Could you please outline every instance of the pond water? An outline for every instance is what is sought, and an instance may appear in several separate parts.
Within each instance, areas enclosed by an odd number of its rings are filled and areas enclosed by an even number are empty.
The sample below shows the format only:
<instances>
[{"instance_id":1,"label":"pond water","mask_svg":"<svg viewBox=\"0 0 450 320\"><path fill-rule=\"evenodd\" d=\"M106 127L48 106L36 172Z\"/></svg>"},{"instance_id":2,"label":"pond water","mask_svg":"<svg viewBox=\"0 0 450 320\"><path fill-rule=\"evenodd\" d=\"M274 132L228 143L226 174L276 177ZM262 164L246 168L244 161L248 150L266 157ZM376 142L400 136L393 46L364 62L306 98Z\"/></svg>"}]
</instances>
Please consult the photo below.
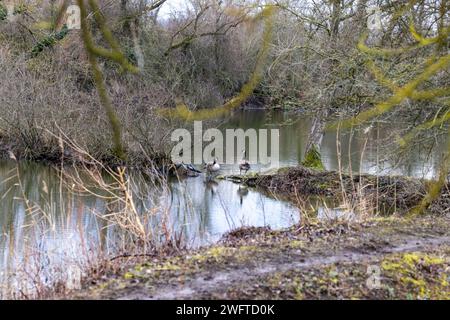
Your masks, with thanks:
<instances>
[{"instance_id":1,"label":"pond water","mask_svg":"<svg viewBox=\"0 0 450 320\"><path fill-rule=\"evenodd\" d=\"M106 212L107 207L104 201L97 197L76 195L63 188L57 171L44 165L33 163L20 163L17 169L15 162L0 162L0 213L0 298L9 294L19 287L32 286L33 275L37 275L39 282L50 283L56 273L68 273L68 281L72 281L70 268L81 270L80 256L85 260L101 251L112 255L117 248L113 239L120 238L111 226L92 212ZM170 182L168 191L162 191L156 187L151 196L153 203L165 208L165 213L172 231L181 235L188 245L195 246L208 244L218 240L225 232L243 226L269 226L273 228L287 227L301 220L301 210L287 202L226 181L206 181L204 175L198 177ZM445 143L439 140L432 146L424 147L418 146L408 149L400 160L387 158L382 147L393 141L392 137L401 126L397 123L376 124L369 132L359 131L338 133L333 130L325 134L321 151L326 169L335 170L339 168L337 145L337 136L340 142L341 168L346 171L380 174L391 173L424 178L433 178L437 174ZM282 111L270 112L252 110L236 112L218 125L218 129L237 128L276 128L280 129L279 166L295 166L302 160L311 123L311 118L303 115L293 115ZM223 165L221 174L238 173L238 166ZM319 216L324 215L324 207L317 201L311 203ZM255 164L251 171L259 172L269 169ZM154 224L160 223L161 219L155 219Z\"/></svg>"}]
</instances>

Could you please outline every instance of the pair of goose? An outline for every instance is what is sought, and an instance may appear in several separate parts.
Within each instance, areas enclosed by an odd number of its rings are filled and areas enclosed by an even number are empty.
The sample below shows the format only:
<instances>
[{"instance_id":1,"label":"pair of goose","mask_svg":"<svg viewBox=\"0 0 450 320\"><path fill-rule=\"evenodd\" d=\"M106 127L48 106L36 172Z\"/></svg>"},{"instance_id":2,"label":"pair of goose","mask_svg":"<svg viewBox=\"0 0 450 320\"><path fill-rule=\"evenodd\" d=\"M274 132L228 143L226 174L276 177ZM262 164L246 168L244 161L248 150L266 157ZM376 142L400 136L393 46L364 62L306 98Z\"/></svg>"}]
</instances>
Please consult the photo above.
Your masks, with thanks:
<instances>
[{"instance_id":1,"label":"pair of goose","mask_svg":"<svg viewBox=\"0 0 450 320\"><path fill-rule=\"evenodd\" d=\"M205 164L204 167L209 178L211 178L213 174L217 173L221 168L219 163L217 157L212 161ZM189 176L198 176L198 174L202 172L201 171L197 169L191 164L185 164L183 161L181 164L177 166L177 169L181 169ZM239 163L239 167L240 173L241 174L243 170L246 174L250 168L250 164L246 159L246 152L244 149L242 159Z\"/></svg>"},{"instance_id":2,"label":"pair of goose","mask_svg":"<svg viewBox=\"0 0 450 320\"><path fill-rule=\"evenodd\" d=\"M206 164L205 163L205 168L209 176L210 176L214 173L219 171L220 169L220 165L219 165L217 157L216 156L213 161ZM242 159L239 163L239 167L240 173L241 174L243 170L246 174L250 168L250 164L246 159L246 152L244 149L242 155Z\"/></svg>"}]
</instances>

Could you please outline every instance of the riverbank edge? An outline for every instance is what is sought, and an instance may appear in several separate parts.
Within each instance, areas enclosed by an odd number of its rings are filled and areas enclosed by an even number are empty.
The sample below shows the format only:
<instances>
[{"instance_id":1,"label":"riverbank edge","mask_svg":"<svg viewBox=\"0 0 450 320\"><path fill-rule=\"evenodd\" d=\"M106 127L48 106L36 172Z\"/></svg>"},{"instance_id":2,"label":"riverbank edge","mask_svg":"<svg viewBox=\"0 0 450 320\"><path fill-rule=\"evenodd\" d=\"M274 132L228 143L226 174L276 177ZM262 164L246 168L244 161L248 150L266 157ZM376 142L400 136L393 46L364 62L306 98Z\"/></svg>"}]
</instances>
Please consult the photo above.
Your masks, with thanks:
<instances>
[{"instance_id":1,"label":"riverbank edge","mask_svg":"<svg viewBox=\"0 0 450 320\"><path fill-rule=\"evenodd\" d=\"M450 222L449 217L423 216L412 219L402 217L374 218L354 223L344 221L312 222L297 225L281 230L272 230L268 228L241 228L227 233L218 244L194 250L187 250L161 257L148 258L131 264L125 264L121 270L103 277L100 281L87 282L82 290L72 292L61 298L80 299L450 299ZM372 278L368 270L373 270L379 278Z\"/></svg>"},{"instance_id":2,"label":"riverbank edge","mask_svg":"<svg viewBox=\"0 0 450 320\"><path fill-rule=\"evenodd\" d=\"M286 167L264 173L254 173L246 175L226 175L219 178L250 187L256 188L264 192L290 201L300 206L303 197L318 196L356 205L360 202L366 201L365 207L379 213L394 214L404 214L419 204L425 196L434 181L401 176L389 175L352 174L334 171L318 170L299 165L295 167ZM450 211L450 186L447 182L442 189L439 195L426 210L428 214L441 214Z\"/></svg>"},{"instance_id":3,"label":"riverbank edge","mask_svg":"<svg viewBox=\"0 0 450 320\"><path fill-rule=\"evenodd\" d=\"M50 153L46 153L30 156L24 156L23 152L15 153L7 146L0 144L0 160L7 161L26 162L30 162L57 167L62 166L74 166L82 168L87 166L87 168L98 165L108 168L127 167L134 170L141 170L144 174L149 168L153 169L155 168L164 173L164 169L169 168L172 164L169 154L157 153L151 155L147 155L143 153L128 153L127 158L124 160L114 156L112 153L105 153L103 156L94 158L89 156L85 153L74 151L67 151L71 149L63 150L59 149Z\"/></svg>"}]
</instances>

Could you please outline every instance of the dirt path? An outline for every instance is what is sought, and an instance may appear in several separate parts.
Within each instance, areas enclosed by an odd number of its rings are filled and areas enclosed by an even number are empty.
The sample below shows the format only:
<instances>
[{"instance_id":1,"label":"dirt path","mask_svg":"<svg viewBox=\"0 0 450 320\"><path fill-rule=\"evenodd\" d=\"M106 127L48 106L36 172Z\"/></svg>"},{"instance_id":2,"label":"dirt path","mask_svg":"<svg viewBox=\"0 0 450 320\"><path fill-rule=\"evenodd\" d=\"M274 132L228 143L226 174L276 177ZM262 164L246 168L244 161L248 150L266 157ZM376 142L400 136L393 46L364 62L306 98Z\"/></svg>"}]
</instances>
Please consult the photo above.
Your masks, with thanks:
<instances>
[{"instance_id":1,"label":"dirt path","mask_svg":"<svg viewBox=\"0 0 450 320\"><path fill-rule=\"evenodd\" d=\"M191 279L186 283L166 287L158 288L155 294L149 296L147 292L143 292L127 293L119 299L195 299L198 292L209 293L215 292L220 288L225 288L237 283L246 282L251 282L258 278L263 277L276 272L300 271L314 267L323 267L334 264L346 262L368 264L374 261L379 261L384 255L392 253L399 253L421 251L427 251L432 252L439 248L444 244L450 244L450 236L424 239L405 239L405 243L390 245L379 249L374 253L369 252L365 253L358 253L353 250L344 250L325 257L321 256L311 257L307 260L295 262L286 262L281 261L265 263L255 268L248 268L240 269L238 273L236 270L221 272L219 271L210 277L198 276Z\"/></svg>"},{"instance_id":2,"label":"dirt path","mask_svg":"<svg viewBox=\"0 0 450 320\"><path fill-rule=\"evenodd\" d=\"M350 225L343 224L298 226L282 231L274 231L262 228L241 229L231 234L220 244L192 252L184 252L174 256L144 262L128 269L106 281L77 293L75 298L116 299L255 299L364 298L409 298L432 297L450 299L450 259L450 231L448 218L431 217L413 220L397 219L387 219L364 224ZM367 281L371 275L367 274L368 266L375 266L383 286L375 290L368 288Z\"/></svg>"}]
</instances>

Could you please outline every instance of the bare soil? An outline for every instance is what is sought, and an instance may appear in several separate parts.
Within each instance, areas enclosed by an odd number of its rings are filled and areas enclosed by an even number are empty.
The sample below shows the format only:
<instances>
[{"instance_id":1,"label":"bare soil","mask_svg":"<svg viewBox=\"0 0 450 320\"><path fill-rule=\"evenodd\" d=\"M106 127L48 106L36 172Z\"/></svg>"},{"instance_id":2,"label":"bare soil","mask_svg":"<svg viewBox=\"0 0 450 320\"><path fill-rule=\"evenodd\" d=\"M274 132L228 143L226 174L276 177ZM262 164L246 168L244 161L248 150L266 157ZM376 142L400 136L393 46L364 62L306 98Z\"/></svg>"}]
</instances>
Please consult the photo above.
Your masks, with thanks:
<instances>
[{"instance_id":1,"label":"bare soil","mask_svg":"<svg viewBox=\"0 0 450 320\"><path fill-rule=\"evenodd\" d=\"M351 224L342 221L322 222L311 222L306 225L297 225L285 230L275 231L268 228L245 228L236 230L228 234L217 245L193 251L184 251L164 257L151 258L119 272L98 283L92 284L72 294L70 298L85 299L450 299L450 218L444 215L439 217L433 216L418 217L413 219L400 217L378 218Z\"/></svg>"}]
</instances>

